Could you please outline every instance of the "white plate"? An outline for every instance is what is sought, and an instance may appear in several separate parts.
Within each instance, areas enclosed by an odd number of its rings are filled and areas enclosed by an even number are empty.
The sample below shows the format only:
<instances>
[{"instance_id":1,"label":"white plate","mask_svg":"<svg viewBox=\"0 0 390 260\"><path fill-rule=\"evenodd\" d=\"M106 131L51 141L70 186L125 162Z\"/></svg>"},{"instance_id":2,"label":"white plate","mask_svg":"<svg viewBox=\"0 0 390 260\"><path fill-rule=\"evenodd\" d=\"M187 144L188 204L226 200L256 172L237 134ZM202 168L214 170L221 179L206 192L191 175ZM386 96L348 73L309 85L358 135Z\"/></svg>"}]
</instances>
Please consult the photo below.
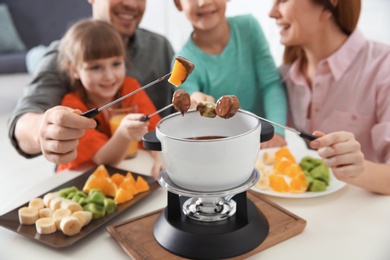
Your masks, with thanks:
<instances>
[{"instance_id":1,"label":"white plate","mask_svg":"<svg viewBox=\"0 0 390 260\"><path fill-rule=\"evenodd\" d=\"M343 188L347 183L339 181L335 177L330 169L330 179L329 186L327 186L326 190L322 192L315 192L293 193L288 192L284 193L273 191L270 187L264 190L260 189L255 186L254 185L251 189L257 192L267 195L284 198L311 198L315 197L324 196L335 192ZM293 154L298 164L304 156L310 156L316 158L320 158L316 151L312 150L305 150L304 152L294 153L294 150L290 148L291 153ZM262 160L264 152L269 151L274 152L280 148L270 148L268 149L264 149L260 150L258 157L261 161ZM271 166L266 166L266 169L272 171L273 165Z\"/></svg>"}]
</instances>

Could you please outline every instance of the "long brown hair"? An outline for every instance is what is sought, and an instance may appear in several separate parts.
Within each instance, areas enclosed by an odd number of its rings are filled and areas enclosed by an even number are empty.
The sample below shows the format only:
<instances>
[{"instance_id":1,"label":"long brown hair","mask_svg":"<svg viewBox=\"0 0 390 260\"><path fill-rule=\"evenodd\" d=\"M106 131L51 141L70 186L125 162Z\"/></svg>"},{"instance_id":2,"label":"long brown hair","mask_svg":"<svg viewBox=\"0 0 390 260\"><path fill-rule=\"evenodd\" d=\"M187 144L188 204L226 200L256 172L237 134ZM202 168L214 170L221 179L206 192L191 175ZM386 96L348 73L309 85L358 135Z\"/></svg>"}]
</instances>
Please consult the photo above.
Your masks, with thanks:
<instances>
[{"instance_id":1,"label":"long brown hair","mask_svg":"<svg viewBox=\"0 0 390 260\"><path fill-rule=\"evenodd\" d=\"M350 35L355 29L357 25L359 19L361 8L361 0L338 0L336 7L332 4L331 0L310 0L314 3L323 6L325 10L329 10L332 14L337 25L345 34ZM301 46L289 46L285 47L283 59L284 64L290 64L299 58L305 58L304 52Z\"/></svg>"}]
</instances>

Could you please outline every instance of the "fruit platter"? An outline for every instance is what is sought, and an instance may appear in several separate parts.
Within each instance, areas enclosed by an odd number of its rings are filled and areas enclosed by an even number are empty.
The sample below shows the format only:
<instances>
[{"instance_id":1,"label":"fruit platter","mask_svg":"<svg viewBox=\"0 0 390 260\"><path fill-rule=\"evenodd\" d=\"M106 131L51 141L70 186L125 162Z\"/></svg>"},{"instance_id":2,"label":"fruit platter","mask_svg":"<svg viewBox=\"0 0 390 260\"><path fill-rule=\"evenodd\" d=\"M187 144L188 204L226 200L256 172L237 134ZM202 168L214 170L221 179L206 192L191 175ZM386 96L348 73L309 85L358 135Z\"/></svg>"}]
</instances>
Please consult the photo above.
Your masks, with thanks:
<instances>
[{"instance_id":1,"label":"fruit platter","mask_svg":"<svg viewBox=\"0 0 390 260\"><path fill-rule=\"evenodd\" d=\"M70 246L79 240L88 235L98 228L150 194L152 192L160 186L152 177L122 170L113 167L100 165L85 172L79 176L35 198L1 216L0 217L0 225L23 236L33 239L48 246L56 248L62 248Z\"/></svg>"},{"instance_id":2,"label":"fruit platter","mask_svg":"<svg viewBox=\"0 0 390 260\"><path fill-rule=\"evenodd\" d=\"M255 167L260 171L260 179L252 189L253 190L266 195L285 198L309 198L322 196L333 193L343 188L346 184L336 179L330 169L324 165L317 153L313 150L307 150L299 153L292 151L286 146L281 148L272 148L260 150Z\"/></svg>"}]
</instances>

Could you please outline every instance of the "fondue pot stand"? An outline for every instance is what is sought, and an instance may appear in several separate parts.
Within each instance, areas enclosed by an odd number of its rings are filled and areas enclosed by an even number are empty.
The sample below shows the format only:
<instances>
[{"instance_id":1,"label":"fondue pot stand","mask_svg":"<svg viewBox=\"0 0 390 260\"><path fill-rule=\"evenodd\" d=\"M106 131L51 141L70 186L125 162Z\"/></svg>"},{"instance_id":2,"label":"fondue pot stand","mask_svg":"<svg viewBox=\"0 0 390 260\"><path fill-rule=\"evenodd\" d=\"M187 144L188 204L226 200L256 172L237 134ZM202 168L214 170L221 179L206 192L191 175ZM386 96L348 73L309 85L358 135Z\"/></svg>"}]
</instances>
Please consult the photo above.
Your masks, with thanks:
<instances>
[{"instance_id":1,"label":"fondue pot stand","mask_svg":"<svg viewBox=\"0 0 390 260\"><path fill-rule=\"evenodd\" d=\"M260 142L268 141L273 137L274 131L271 125L258 119L247 112L243 113L239 111L235 116L229 119L201 117L197 111L191 110L182 116L179 112L164 118L158 123L157 129L144 135L143 142L145 149L160 151L166 168L158 175L158 183L167 190L168 196L167 206L156 220L153 233L156 240L162 247L176 255L192 259L218 259L235 257L251 251L262 243L267 237L269 230L269 224L262 212L247 197L246 192L259 180L260 174L254 166L257 156ZM206 136L206 139L199 138Z\"/></svg>"}]
</instances>

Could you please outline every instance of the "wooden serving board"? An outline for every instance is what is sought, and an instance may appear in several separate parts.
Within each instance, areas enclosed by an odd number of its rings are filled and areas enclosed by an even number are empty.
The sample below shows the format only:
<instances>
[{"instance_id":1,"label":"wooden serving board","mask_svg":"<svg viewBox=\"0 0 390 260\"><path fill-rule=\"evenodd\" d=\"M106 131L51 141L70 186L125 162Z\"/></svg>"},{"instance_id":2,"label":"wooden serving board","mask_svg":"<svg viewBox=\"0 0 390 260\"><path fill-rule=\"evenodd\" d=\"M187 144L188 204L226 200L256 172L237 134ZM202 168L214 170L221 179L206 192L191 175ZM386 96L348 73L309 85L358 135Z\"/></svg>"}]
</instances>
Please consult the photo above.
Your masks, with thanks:
<instances>
[{"instance_id":1,"label":"wooden serving board","mask_svg":"<svg viewBox=\"0 0 390 260\"><path fill-rule=\"evenodd\" d=\"M107 230L112 236L132 259L186 259L175 255L160 246L154 237L153 232L154 223L162 211L161 209L133 219L120 222L113 225L107 226ZM230 259L243 259L260 252L272 246L299 234L303 231L306 225L306 221L274 203L255 191L249 190L246 195L266 217L270 225L269 233L265 241L256 248L249 252L240 256Z\"/></svg>"}]
</instances>

